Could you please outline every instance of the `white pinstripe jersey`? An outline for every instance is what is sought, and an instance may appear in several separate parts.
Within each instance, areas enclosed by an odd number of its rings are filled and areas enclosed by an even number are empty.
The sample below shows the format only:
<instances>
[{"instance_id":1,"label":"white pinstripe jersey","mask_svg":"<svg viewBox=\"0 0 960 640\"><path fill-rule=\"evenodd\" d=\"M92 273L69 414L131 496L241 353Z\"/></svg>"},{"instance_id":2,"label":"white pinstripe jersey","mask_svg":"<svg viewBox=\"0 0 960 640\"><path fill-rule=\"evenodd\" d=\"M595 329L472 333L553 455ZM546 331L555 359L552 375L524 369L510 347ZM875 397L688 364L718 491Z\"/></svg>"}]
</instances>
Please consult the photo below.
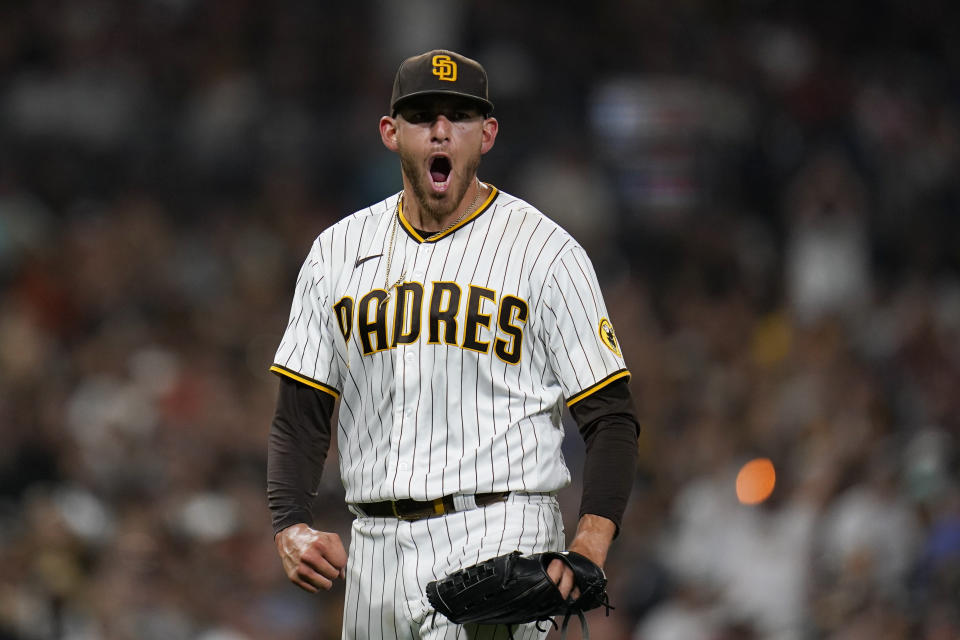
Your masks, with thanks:
<instances>
[{"instance_id":1,"label":"white pinstripe jersey","mask_svg":"<svg viewBox=\"0 0 960 640\"><path fill-rule=\"evenodd\" d=\"M299 273L288 325L271 369L341 399L337 432L341 475L348 503L407 498L430 500L447 494L504 491L550 492L565 486L571 478L562 456L562 408L628 374L609 321L593 266L581 246L564 230L526 202L493 188L483 205L451 229L425 239L404 219L398 193L331 226L317 237ZM392 236L391 283L385 283Z\"/></svg>"}]
</instances>

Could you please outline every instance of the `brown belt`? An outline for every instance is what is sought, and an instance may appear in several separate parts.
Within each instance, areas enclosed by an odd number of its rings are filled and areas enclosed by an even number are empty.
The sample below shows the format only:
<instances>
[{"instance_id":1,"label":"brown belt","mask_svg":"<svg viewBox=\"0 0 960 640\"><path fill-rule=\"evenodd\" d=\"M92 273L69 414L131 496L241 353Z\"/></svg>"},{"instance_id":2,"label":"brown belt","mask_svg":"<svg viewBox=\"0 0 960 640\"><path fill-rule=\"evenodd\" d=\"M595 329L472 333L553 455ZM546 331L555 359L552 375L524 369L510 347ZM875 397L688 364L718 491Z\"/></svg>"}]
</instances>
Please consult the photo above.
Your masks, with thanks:
<instances>
[{"instance_id":1,"label":"brown belt","mask_svg":"<svg viewBox=\"0 0 960 640\"><path fill-rule=\"evenodd\" d=\"M440 516L458 511L454 503L454 496L449 495L429 501L418 501L410 499L403 499L395 501L386 501L370 503L356 503L352 505L367 517L387 517L396 518L407 521L412 521ZM506 500L510 492L501 492L474 494L473 498L478 508Z\"/></svg>"}]
</instances>

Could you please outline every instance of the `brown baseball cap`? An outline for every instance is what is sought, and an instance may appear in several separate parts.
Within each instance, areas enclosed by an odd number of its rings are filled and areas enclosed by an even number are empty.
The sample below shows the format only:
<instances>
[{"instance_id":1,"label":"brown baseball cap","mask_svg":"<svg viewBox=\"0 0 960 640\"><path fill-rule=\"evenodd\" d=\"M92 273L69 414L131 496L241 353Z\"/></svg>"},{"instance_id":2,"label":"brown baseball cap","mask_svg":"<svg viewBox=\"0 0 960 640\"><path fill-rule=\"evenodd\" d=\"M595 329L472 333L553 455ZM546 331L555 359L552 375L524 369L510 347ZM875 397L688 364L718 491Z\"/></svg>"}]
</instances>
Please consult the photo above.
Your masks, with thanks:
<instances>
[{"instance_id":1,"label":"brown baseball cap","mask_svg":"<svg viewBox=\"0 0 960 640\"><path fill-rule=\"evenodd\" d=\"M494 107L488 96L488 83L486 71L480 63L455 52L441 49L437 49L408 58L402 62L395 77L391 100L391 113L396 113L398 104L412 97L431 94L443 94L468 98L478 103L485 114L491 113Z\"/></svg>"}]
</instances>

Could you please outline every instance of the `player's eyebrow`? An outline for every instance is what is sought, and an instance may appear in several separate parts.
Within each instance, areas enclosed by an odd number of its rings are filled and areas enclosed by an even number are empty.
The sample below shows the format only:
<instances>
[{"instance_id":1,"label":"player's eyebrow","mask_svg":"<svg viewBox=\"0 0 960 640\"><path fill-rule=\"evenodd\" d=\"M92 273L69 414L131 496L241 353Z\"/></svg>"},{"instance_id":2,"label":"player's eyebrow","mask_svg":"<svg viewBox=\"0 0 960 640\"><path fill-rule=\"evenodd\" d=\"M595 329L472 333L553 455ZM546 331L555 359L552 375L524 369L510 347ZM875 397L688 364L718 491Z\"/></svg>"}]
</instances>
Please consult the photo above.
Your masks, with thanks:
<instances>
[{"instance_id":1,"label":"player's eyebrow","mask_svg":"<svg viewBox=\"0 0 960 640\"><path fill-rule=\"evenodd\" d=\"M412 99L399 106L396 112L400 115L408 115L421 112L433 114L456 112L465 112L477 116L483 115L483 111L472 101L466 99L453 97L425 97Z\"/></svg>"}]
</instances>

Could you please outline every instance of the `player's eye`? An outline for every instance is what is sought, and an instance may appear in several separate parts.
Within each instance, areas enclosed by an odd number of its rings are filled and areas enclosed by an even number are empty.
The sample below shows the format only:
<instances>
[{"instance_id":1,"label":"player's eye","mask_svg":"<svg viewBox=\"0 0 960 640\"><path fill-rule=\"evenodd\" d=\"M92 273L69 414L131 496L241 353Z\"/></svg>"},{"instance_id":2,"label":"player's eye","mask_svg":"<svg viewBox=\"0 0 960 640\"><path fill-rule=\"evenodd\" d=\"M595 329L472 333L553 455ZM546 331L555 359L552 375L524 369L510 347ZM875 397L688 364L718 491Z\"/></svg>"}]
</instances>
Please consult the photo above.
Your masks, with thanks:
<instances>
[{"instance_id":1,"label":"player's eye","mask_svg":"<svg viewBox=\"0 0 960 640\"><path fill-rule=\"evenodd\" d=\"M467 121L477 117L478 115L475 111L471 110L454 110L449 113L448 118L453 122L458 122Z\"/></svg>"}]
</instances>

